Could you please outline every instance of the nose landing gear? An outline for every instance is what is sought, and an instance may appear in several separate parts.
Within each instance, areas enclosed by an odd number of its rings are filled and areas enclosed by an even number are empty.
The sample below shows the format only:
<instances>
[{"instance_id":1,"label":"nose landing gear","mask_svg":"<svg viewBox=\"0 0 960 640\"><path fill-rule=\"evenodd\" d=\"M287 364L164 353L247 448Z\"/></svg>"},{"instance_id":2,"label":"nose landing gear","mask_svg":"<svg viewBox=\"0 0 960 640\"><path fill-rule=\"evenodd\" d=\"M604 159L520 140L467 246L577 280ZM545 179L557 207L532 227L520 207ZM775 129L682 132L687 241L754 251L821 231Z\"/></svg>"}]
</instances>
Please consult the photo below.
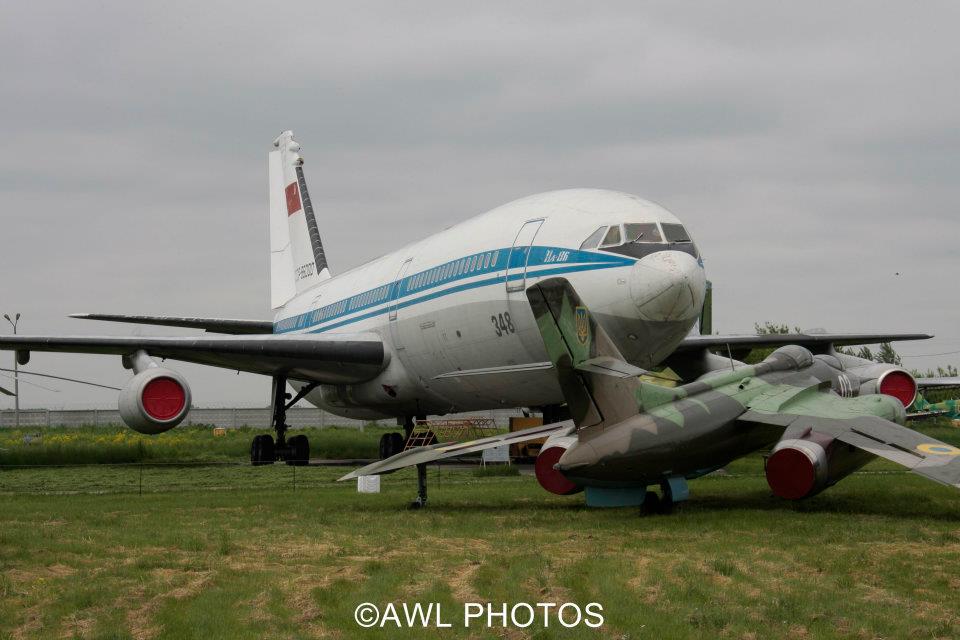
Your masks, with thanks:
<instances>
[{"instance_id":1,"label":"nose landing gear","mask_svg":"<svg viewBox=\"0 0 960 640\"><path fill-rule=\"evenodd\" d=\"M308 464L310 451L308 438L302 434L294 436L287 440L285 436L289 427L286 423L286 411L316 387L318 383L306 384L294 397L286 391L286 376L277 376L273 378L272 399L272 427L276 433L276 439L266 434L255 436L251 444L251 464L255 466L271 464L279 460L285 461L288 465L303 466Z\"/></svg>"}]
</instances>

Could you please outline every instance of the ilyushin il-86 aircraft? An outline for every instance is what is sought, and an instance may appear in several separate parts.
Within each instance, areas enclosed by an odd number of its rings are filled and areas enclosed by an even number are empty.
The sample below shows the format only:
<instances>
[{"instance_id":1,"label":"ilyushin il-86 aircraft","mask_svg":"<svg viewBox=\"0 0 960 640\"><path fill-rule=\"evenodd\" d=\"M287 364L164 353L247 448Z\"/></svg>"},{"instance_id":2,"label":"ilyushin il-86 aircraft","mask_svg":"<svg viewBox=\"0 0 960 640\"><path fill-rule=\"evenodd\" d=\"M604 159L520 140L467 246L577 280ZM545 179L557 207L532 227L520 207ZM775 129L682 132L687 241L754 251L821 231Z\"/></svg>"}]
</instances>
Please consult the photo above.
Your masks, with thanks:
<instances>
[{"instance_id":1,"label":"ilyushin il-86 aircraft","mask_svg":"<svg viewBox=\"0 0 960 640\"><path fill-rule=\"evenodd\" d=\"M123 421L141 433L158 434L179 425L190 409L190 389L184 377L156 360L179 360L271 376L274 435L258 435L250 445L253 465L283 461L306 464L310 446L303 434L287 438L286 410L301 399L341 416L369 419L396 418L409 433L417 417L507 407L531 407L542 411L546 423L558 423L574 408L529 295L543 282L560 277L576 291L593 324L615 345L619 356L607 364L628 377L666 363L688 381L727 364L710 350L736 352L753 347L792 344L818 352L834 368L828 382L840 395L887 394L908 405L917 391L916 381L900 367L839 360L832 346L930 337L922 334L827 334L764 336L689 335L703 308L707 285L701 253L682 222L664 208L630 194L598 189L577 189L543 193L511 202L334 277L328 264L305 178L300 147L288 130L276 139L269 157L270 258L273 321L77 313L81 318L203 329L207 334L194 337L16 336L0 338L0 349L14 350L19 364L26 365L33 351L115 354L134 375L118 398ZM401 451L405 438L398 432L383 437L380 451L385 459Z\"/></svg>"}]
</instances>

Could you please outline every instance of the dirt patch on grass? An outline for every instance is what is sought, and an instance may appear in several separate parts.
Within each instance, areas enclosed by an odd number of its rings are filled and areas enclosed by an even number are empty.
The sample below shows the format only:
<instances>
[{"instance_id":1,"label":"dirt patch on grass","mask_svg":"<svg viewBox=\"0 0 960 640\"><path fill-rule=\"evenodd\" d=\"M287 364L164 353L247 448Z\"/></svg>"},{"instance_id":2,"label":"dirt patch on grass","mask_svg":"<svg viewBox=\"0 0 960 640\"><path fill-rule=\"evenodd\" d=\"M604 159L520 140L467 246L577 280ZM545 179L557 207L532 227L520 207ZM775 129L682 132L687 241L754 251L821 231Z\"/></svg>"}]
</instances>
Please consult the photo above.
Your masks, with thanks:
<instances>
[{"instance_id":1,"label":"dirt patch on grass","mask_svg":"<svg viewBox=\"0 0 960 640\"><path fill-rule=\"evenodd\" d=\"M474 590L472 584L473 578L480 566L480 562L472 560L464 564L453 570L450 576L447 580L448 585L454 598L458 602L486 602L486 600L481 598Z\"/></svg>"},{"instance_id":2,"label":"dirt patch on grass","mask_svg":"<svg viewBox=\"0 0 960 640\"><path fill-rule=\"evenodd\" d=\"M137 640L150 640L160 633L161 628L153 624L152 620L153 616L166 599L184 599L199 594L206 585L210 583L215 573L214 571L187 571L180 569L162 568L153 570L149 573L157 580L169 586L176 584L172 589L155 595L139 606L129 611L127 615L127 621L130 627L131 635ZM143 591L140 589L140 597L132 596L129 600L136 601L143 598Z\"/></svg>"},{"instance_id":3,"label":"dirt patch on grass","mask_svg":"<svg viewBox=\"0 0 960 640\"><path fill-rule=\"evenodd\" d=\"M7 570L5 574L11 582L18 583L25 585L34 584L47 580L54 579L59 579L71 576L77 572L75 568L62 564L55 564L42 567L37 567L29 570L16 568Z\"/></svg>"},{"instance_id":4,"label":"dirt patch on grass","mask_svg":"<svg viewBox=\"0 0 960 640\"><path fill-rule=\"evenodd\" d=\"M12 640L21 640L31 635L35 632L43 628L41 612L44 607L40 605L36 605L27 609L23 613L23 623L12 631L11 636Z\"/></svg>"},{"instance_id":5,"label":"dirt patch on grass","mask_svg":"<svg viewBox=\"0 0 960 640\"><path fill-rule=\"evenodd\" d=\"M267 591L263 591L251 600L241 603L242 607L249 610L247 617L251 622L257 623L272 622L275 618L268 610L270 602L270 593Z\"/></svg>"},{"instance_id":6,"label":"dirt patch on grass","mask_svg":"<svg viewBox=\"0 0 960 640\"><path fill-rule=\"evenodd\" d=\"M62 620L59 637L65 640L77 638L89 638L96 621L92 618L77 618L75 615Z\"/></svg>"}]
</instances>

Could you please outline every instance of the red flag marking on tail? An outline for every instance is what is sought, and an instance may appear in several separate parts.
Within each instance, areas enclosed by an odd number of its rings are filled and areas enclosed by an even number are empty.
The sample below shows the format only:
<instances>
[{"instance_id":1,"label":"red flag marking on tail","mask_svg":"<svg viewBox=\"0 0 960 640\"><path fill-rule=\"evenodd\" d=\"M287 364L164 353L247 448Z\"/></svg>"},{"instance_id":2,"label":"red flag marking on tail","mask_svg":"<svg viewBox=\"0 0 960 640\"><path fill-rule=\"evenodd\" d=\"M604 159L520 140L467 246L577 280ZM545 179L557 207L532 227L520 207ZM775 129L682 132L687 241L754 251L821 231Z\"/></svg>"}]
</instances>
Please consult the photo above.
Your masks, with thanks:
<instances>
[{"instance_id":1,"label":"red flag marking on tail","mask_svg":"<svg viewBox=\"0 0 960 640\"><path fill-rule=\"evenodd\" d=\"M286 201L288 213L288 216L300 211L301 207L301 201L297 182L291 182L285 189Z\"/></svg>"}]
</instances>

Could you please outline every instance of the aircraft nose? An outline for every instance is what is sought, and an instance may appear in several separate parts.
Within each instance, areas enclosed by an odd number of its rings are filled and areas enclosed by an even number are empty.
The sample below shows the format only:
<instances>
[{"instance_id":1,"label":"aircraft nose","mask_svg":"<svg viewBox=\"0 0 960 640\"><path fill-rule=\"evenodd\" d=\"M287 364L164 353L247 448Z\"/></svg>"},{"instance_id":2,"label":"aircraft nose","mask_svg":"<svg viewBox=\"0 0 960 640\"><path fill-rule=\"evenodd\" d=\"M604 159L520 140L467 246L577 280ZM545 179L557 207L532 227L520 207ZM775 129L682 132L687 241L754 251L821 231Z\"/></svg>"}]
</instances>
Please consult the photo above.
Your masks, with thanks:
<instances>
[{"instance_id":1,"label":"aircraft nose","mask_svg":"<svg viewBox=\"0 0 960 640\"><path fill-rule=\"evenodd\" d=\"M685 252L672 250L658 252L645 256L634 265L630 275L630 291L632 299L642 319L660 322L687 320L700 315L705 295L706 281L703 269L696 258Z\"/></svg>"}]
</instances>

